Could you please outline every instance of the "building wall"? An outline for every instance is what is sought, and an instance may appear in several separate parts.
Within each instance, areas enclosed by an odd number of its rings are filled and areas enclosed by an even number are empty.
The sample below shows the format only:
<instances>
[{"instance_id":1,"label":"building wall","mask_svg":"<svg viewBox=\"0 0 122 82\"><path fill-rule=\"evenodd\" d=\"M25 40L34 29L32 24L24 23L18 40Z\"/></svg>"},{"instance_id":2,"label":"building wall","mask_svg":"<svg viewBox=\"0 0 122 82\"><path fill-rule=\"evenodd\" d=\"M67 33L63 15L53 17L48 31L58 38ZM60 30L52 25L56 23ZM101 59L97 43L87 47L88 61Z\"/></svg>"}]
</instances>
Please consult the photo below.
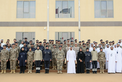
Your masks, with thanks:
<instances>
[{"instance_id":1,"label":"building wall","mask_svg":"<svg viewBox=\"0 0 122 82\"><path fill-rule=\"evenodd\" d=\"M46 22L47 20L47 0L36 0L36 18L16 18L16 12L17 4L17 0L0 0L0 22ZM112 25L114 26L82 26L81 24L81 40L85 40L89 39L100 42L99 41L100 39L109 40L115 40L117 43L118 39L121 39L121 34L120 34L122 29L122 25L118 26ZM95 18L94 15L94 0L81 0L81 22L118 22L122 22L122 10L121 6L122 0L113 0L114 12L114 18ZM43 30L45 29L43 28L47 26L32 26L34 27L28 26L7 26L0 26L0 38L4 39L5 41L9 38L12 42L15 37L16 39L16 32L35 32L35 39L44 40L42 39L47 38L47 30ZM55 0L50 0L49 7L49 17L50 15L49 21L52 22L78 22L78 0L74 0L75 2L75 17L73 18L55 18ZM55 39L55 32L75 32L75 38L79 39L78 38L78 25L76 26L72 26L68 25L70 26L50 26L50 30L49 35L50 39ZM24 0L26 1L28 0Z\"/></svg>"}]
</instances>

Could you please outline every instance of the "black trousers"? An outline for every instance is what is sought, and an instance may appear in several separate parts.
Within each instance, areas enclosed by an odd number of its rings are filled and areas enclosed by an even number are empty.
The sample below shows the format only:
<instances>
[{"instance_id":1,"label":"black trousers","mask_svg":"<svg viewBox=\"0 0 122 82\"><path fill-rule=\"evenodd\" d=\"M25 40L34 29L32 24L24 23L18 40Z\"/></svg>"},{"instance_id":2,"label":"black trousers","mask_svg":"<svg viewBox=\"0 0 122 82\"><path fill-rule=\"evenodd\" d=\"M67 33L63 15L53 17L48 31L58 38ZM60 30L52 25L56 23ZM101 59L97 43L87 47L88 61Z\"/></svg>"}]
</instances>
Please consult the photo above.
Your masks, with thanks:
<instances>
[{"instance_id":1,"label":"black trousers","mask_svg":"<svg viewBox=\"0 0 122 82\"><path fill-rule=\"evenodd\" d=\"M45 67L45 69L49 70L50 62L51 61L44 61Z\"/></svg>"},{"instance_id":2,"label":"black trousers","mask_svg":"<svg viewBox=\"0 0 122 82\"><path fill-rule=\"evenodd\" d=\"M35 61L36 69L36 73L40 73L40 65L41 61L39 60L37 61Z\"/></svg>"},{"instance_id":3,"label":"black trousers","mask_svg":"<svg viewBox=\"0 0 122 82\"><path fill-rule=\"evenodd\" d=\"M10 61L8 59L7 65L7 69L10 69Z\"/></svg>"},{"instance_id":4,"label":"black trousers","mask_svg":"<svg viewBox=\"0 0 122 82\"><path fill-rule=\"evenodd\" d=\"M90 70L90 62L86 61L85 63L86 67L86 70Z\"/></svg>"},{"instance_id":5,"label":"black trousers","mask_svg":"<svg viewBox=\"0 0 122 82\"><path fill-rule=\"evenodd\" d=\"M92 61L92 70L93 72L97 72L97 61Z\"/></svg>"},{"instance_id":6,"label":"black trousers","mask_svg":"<svg viewBox=\"0 0 122 82\"><path fill-rule=\"evenodd\" d=\"M24 73L25 71L25 66L20 66L20 73Z\"/></svg>"}]
</instances>

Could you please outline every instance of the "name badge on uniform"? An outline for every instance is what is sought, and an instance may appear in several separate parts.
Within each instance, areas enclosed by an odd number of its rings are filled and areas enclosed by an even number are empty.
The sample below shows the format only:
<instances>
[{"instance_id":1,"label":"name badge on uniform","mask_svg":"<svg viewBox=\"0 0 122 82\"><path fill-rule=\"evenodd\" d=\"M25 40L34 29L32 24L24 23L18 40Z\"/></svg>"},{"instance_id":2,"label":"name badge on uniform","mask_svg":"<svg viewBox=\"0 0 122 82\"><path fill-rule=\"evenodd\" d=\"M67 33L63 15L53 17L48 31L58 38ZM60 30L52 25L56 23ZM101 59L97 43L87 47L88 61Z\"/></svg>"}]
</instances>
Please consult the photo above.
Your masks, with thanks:
<instances>
[{"instance_id":1,"label":"name badge on uniform","mask_svg":"<svg viewBox=\"0 0 122 82\"><path fill-rule=\"evenodd\" d=\"M23 57L22 55L21 58Z\"/></svg>"}]
</instances>

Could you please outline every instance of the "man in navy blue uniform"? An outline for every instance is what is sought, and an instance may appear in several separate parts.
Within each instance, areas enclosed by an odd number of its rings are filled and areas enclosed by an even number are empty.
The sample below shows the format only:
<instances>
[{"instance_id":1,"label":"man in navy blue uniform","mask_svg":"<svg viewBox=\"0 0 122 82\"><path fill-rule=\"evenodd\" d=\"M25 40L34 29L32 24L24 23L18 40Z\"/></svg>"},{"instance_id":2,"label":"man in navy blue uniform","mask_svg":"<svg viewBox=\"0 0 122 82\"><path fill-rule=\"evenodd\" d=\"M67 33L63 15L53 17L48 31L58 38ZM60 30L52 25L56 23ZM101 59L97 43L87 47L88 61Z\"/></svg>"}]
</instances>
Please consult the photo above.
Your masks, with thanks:
<instances>
[{"instance_id":1,"label":"man in navy blue uniform","mask_svg":"<svg viewBox=\"0 0 122 82\"><path fill-rule=\"evenodd\" d=\"M24 42L24 47L23 45L24 50L26 53L27 55L28 49L28 48L26 44L26 42ZM25 64L25 70L26 68L27 61Z\"/></svg>"},{"instance_id":2,"label":"man in navy blue uniform","mask_svg":"<svg viewBox=\"0 0 122 82\"><path fill-rule=\"evenodd\" d=\"M41 40L39 43L39 48L42 52L42 56L43 55L44 47L42 44ZM41 62L40 64L40 68L42 71L42 66L43 62Z\"/></svg>"},{"instance_id":3,"label":"man in navy blue uniform","mask_svg":"<svg viewBox=\"0 0 122 82\"><path fill-rule=\"evenodd\" d=\"M43 52L43 59L45 66L45 73L49 73L49 68L50 62L52 58L52 56L51 49L50 51L47 45L46 48Z\"/></svg>"},{"instance_id":4,"label":"man in navy blue uniform","mask_svg":"<svg viewBox=\"0 0 122 82\"><path fill-rule=\"evenodd\" d=\"M30 43L28 42L26 36L25 39L24 43L26 43L26 46Z\"/></svg>"},{"instance_id":5,"label":"man in navy blue uniform","mask_svg":"<svg viewBox=\"0 0 122 82\"><path fill-rule=\"evenodd\" d=\"M86 69L86 73L90 73L90 67L91 59L92 55L91 57L91 52L89 52L89 48L86 48L85 57L85 61Z\"/></svg>"},{"instance_id":6,"label":"man in navy blue uniform","mask_svg":"<svg viewBox=\"0 0 122 82\"><path fill-rule=\"evenodd\" d=\"M23 45L24 48L24 50L27 54L28 50L28 47L26 46L26 42L24 42L24 47Z\"/></svg>"}]
</instances>

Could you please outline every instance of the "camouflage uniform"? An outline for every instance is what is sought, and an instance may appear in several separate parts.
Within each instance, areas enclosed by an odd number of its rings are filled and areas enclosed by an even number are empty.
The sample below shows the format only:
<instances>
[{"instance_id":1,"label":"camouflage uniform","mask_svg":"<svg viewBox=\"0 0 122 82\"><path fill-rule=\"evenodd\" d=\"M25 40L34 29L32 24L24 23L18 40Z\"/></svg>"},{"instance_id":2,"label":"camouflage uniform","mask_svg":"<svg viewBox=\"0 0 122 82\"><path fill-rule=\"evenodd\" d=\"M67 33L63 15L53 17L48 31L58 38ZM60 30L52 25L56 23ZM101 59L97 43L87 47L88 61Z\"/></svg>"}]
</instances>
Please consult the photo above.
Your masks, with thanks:
<instances>
[{"instance_id":1,"label":"camouflage uniform","mask_svg":"<svg viewBox=\"0 0 122 82\"><path fill-rule=\"evenodd\" d=\"M3 73L3 69L5 74L6 72L6 62L7 64L6 60L7 61L9 57L9 51L7 50L1 50L0 56L1 64L1 68L2 72L0 73Z\"/></svg>"},{"instance_id":2,"label":"camouflage uniform","mask_svg":"<svg viewBox=\"0 0 122 82\"><path fill-rule=\"evenodd\" d=\"M98 54L98 58L100 65L100 73L104 73L104 67L106 58L105 57L105 53L103 52L99 52Z\"/></svg>"},{"instance_id":3,"label":"camouflage uniform","mask_svg":"<svg viewBox=\"0 0 122 82\"><path fill-rule=\"evenodd\" d=\"M52 51L52 64L54 71L56 68L56 64L57 66L56 61L57 48L54 49L53 47L51 51Z\"/></svg>"},{"instance_id":4,"label":"camouflage uniform","mask_svg":"<svg viewBox=\"0 0 122 82\"><path fill-rule=\"evenodd\" d=\"M62 73L63 59L64 61L65 55L63 50L58 50L57 53L56 57L57 61L57 67L58 73Z\"/></svg>"},{"instance_id":5,"label":"camouflage uniform","mask_svg":"<svg viewBox=\"0 0 122 82\"><path fill-rule=\"evenodd\" d=\"M16 65L16 60L18 57L18 50L16 48L12 48L11 50L10 48L10 57L9 55L10 59L10 62L11 74L12 72L15 73Z\"/></svg>"},{"instance_id":6,"label":"camouflage uniform","mask_svg":"<svg viewBox=\"0 0 122 82\"><path fill-rule=\"evenodd\" d=\"M27 53L27 57L28 69L28 73L32 73L32 66L34 58L34 52L32 51L28 51Z\"/></svg>"},{"instance_id":7,"label":"camouflage uniform","mask_svg":"<svg viewBox=\"0 0 122 82\"><path fill-rule=\"evenodd\" d=\"M17 57L18 58L20 50L20 48L21 47L17 46L15 47L18 52ZM18 66L18 61L16 61L16 70Z\"/></svg>"}]
</instances>

